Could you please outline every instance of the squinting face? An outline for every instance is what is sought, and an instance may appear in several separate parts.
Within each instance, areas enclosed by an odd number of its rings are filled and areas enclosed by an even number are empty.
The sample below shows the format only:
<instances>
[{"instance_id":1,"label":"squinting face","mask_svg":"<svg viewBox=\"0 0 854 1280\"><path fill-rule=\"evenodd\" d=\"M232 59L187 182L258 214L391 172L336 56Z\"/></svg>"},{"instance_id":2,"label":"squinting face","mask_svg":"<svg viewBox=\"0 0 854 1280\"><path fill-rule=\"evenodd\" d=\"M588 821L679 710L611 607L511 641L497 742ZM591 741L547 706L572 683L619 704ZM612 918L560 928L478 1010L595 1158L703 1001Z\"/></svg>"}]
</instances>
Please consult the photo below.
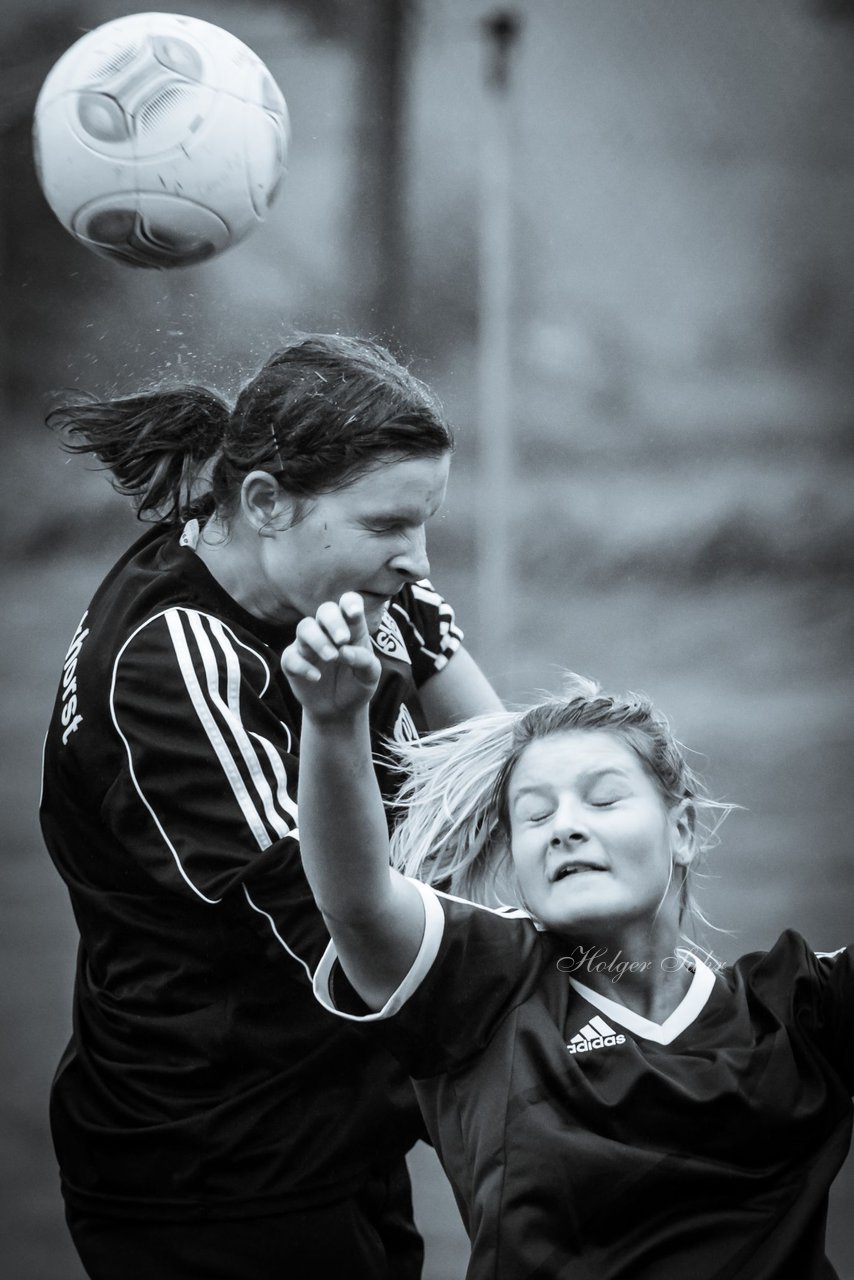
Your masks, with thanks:
<instances>
[{"instance_id":1,"label":"squinting face","mask_svg":"<svg viewBox=\"0 0 854 1280\"><path fill-rule=\"evenodd\" d=\"M337 599L346 591L358 591L364 598L368 626L375 631L389 600L407 583L428 576L430 567L426 549L426 524L444 502L451 457L447 454L436 457L418 457L387 463L358 477L345 488L312 499L305 518L265 542L265 574L276 616L283 620L315 613L321 602Z\"/></svg>"},{"instance_id":2,"label":"squinting face","mask_svg":"<svg viewBox=\"0 0 854 1280\"><path fill-rule=\"evenodd\" d=\"M609 936L632 923L653 924L666 898L665 916L678 921L678 874L671 874L674 855L681 861L689 860L690 836L680 809L667 810L660 791L634 751L617 733L601 730L567 730L533 742L522 752L509 781L508 795L513 863L526 908L546 927L562 934Z\"/></svg>"}]
</instances>

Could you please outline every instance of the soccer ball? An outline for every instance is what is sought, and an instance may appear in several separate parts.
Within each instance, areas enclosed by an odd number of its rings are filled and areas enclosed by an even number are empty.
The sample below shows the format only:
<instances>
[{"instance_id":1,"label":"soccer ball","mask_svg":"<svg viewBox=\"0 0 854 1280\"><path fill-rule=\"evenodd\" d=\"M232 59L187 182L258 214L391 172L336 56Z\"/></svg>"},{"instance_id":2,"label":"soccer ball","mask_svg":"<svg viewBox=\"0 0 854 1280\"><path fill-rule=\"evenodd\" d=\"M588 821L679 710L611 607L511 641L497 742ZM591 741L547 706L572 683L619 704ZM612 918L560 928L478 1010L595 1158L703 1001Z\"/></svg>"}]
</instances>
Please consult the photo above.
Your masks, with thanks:
<instances>
[{"instance_id":1,"label":"soccer ball","mask_svg":"<svg viewBox=\"0 0 854 1280\"><path fill-rule=\"evenodd\" d=\"M85 246L96 254L137 267L168 268L201 262L239 242L263 221L283 176L289 139L289 120L285 100L266 66L244 43L217 26L192 17L145 12L115 19L87 33L62 55L47 76L36 102L33 133L36 169L45 198L62 224Z\"/></svg>"}]
</instances>

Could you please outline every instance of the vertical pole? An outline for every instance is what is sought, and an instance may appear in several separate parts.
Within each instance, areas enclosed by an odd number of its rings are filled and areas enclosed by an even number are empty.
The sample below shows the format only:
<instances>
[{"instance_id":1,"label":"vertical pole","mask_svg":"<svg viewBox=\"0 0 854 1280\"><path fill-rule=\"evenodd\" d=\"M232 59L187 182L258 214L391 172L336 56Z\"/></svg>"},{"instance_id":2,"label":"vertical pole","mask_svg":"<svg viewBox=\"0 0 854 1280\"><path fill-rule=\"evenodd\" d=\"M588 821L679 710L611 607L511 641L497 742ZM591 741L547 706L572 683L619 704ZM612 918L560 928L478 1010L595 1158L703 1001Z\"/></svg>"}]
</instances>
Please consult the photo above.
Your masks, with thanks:
<instances>
[{"instance_id":1,"label":"vertical pole","mask_svg":"<svg viewBox=\"0 0 854 1280\"><path fill-rule=\"evenodd\" d=\"M478 336L478 465L476 551L477 655L487 674L499 688L511 668L510 621L512 614L512 584L510 538L512 451L511 304L512 298L512 224L510 74L511 51L519 31L519 18L511 11L500 11L485 17L482 28L485 45L483 111L480 154Z\"/></svg>"},{"instance_id":2,"label":"vertical pole","mask_svg":"<svg viewBox=\"0 0 854 1280\"><path fill-rule=\"evenodd\" d=\"M354 187L352 197L354 265L360 298L358 327L389 342L394 338L405 347L406 310L405 141L408 81L407 74L409 30L417 15L417 0L372 0L368 3L346 6L358 58Z\"/></svg>"}]
</instances>

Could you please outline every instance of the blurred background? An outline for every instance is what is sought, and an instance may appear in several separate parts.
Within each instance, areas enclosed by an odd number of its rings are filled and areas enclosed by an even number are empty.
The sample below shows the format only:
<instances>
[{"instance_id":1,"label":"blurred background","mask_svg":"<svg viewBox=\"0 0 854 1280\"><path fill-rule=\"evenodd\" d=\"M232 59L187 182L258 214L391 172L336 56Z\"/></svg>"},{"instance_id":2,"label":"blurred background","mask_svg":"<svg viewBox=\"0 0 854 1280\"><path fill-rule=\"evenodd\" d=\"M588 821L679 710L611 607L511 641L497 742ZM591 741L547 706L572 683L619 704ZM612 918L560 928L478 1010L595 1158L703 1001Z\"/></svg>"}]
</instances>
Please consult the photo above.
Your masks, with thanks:
<instances>
[{"instance_id":1,"label":"blurred background","mask_svg":"<svg viewBox=\"0 0 854 1280\"><path fill-rule=\"evenodd\" d=\"M230 395L295 328L377 335L441 393L459 439L447 508L432 533L433 580L455 605L470 648L511 703L557 687L565 667L650 694L667 713L719 797L740 803L707 867L704 908L722 931L702 939L725 959L772 943L783 926L797 926L818 950L854 941L852 827L852 389L854 370L854 4L848 0L531 0L500 11L480 0L250 0L163 6L225 27L262 55L289 102L293 131L287 179L266 223L242 244L204 265L153 273L102 261L75 243L44 204L34 173L30 138L34 100L51 64L84 32L135 7L92 0L6 0L0 19L2 317L3 767L1 886L0 1192L3 1274L13 1280L81 1280L66 1236L46 1116L49 1081L68 1034L75 934L64 892L40 844L36 818L41 743L63 656L92 588L137 531L132 513L103 477L63 454L42 423L53 394L72 387L119 394L153 382L202 381ZM427 1280L459 1280L465 1269L465 1239L431 1151L413 1154L419 1218L428 1240ZM854 1168L850 1159L832 1195L828 1250L843 1280L854 1280Z\"/></svg>"}]
</instances>

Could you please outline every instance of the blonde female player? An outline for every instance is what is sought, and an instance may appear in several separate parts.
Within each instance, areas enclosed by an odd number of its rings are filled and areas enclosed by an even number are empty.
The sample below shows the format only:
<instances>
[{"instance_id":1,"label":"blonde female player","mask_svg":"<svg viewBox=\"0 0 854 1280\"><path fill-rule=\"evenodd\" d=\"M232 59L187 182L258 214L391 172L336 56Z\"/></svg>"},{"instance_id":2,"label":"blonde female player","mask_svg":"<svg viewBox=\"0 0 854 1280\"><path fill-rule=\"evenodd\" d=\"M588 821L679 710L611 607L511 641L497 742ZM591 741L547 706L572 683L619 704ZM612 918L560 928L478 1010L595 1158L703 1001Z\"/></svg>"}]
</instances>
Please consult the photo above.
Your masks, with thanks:
<instances>
[{"instance_id":1,"label":"blonde female player","mask_svg":"<svg viewBox=\"0 0 854 1280\"><path fill-rule=\"evenodd\" d=\"M453 1187L472 1242L469 1280L686 1280L827 1280L835 1275L823 1248L828 1189L849 1148L854 1077L854 949L817 955L797 933L785 931L772 949L717 969L679 945L692 866L700 845L698 816L710 804L664 721L644 699L607 697L588 681L525 712L495 712L429 736L407 753L412 772L403 794L409 811L394 837L395 857L414 877L390 868L387 827L371 761L367 708L378 676L359 597L349 593L300 622L282 665L303 708L299 797L302 858L334 943L315 974L315 993L328 1009L374 1030L412 1072L432 1138Z\"/></svg>"}]
</instances>

